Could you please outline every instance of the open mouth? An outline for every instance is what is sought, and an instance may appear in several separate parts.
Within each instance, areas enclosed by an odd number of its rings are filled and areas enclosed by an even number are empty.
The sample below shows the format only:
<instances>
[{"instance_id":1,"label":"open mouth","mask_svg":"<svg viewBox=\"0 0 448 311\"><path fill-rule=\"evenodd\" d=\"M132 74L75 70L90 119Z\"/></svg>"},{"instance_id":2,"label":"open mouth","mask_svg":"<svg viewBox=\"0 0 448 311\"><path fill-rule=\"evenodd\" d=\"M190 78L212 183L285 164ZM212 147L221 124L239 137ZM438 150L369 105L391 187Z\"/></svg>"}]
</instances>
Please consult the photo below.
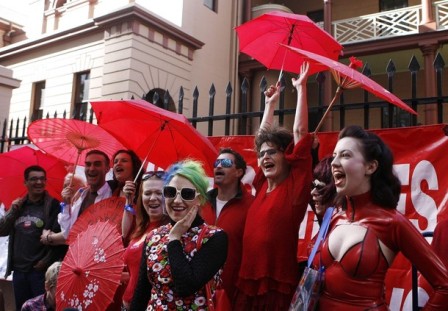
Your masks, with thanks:
<instances>
[{"instance_id":1,"label":"open mouth","mask_svg":"<svg viewBox=\"0 0 448 311\"><path fill-rule=\"evenodd\" d=\"M224 172L220 171L216 171L215 174L215 176L224 176L225 175Z\"/></svg>"},{"instance_id":2,"label":"open mouth","mask_svg":"<svg viewBox=\"0 0 448 311\"><path fill-rule=\"evenodd\" d=\"M336 172L333 173L333 177L335 181L335 185L337 186L341 184L345 179L345 174L344 174L341 172L336 171Z\"/></svg>"},{"instance_id":3,"label":"open mouth","mask_svg":"<svg viewBox=\"0 0 448 311\"><path fill-rule=\"evenodd\" d=\"M152 204L147 206L151 209L158 209L160 206L160 204Z\"/></svg>"},{"instance_id":4,"label":"open mouth","mask_svg":"<svg viewBox=\"0 0 448 311\"><path fill-rule=\"evenodd\" d=\"M274 167L274 164L272 163L265 163L264 166L264 168L268 170Z\"/></svg>"},{"instance_id":5,"label":"open mouth","mask_svg":"<svg viewBox=\"0 0 448 311\"><path fill-rule=\"evenodd\" d=\"M125 171L124 170L124 169L120 167L116 167L118 168L115 168L115 172L118 173Z\"/></svg>"},{"instance_id":6,"label":"open mouth","mask_svg":"<svg viewBox=\"0 0 448 311\"><path fill-rule=\"evenodd\" d=\"M176 212L181 212L186 210L186 207L180 206L172 206L171 209Z\"/></svg>"}]
</instances>

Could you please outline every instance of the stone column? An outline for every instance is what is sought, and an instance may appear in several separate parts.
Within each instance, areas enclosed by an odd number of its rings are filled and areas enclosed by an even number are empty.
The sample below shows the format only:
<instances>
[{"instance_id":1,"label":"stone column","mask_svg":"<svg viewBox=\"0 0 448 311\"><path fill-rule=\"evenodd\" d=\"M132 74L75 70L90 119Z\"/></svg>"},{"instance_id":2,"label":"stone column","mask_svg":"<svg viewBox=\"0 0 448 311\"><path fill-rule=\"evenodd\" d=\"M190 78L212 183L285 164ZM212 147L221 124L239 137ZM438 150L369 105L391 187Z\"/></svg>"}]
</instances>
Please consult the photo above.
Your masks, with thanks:
<instances>
[{"instance_id":1,"label":"stone column","mask_svg":"<svg viewBox=\"0 0 448 311\"><path fill-rule=\"evenodd\" d=\"M9 120L10 107L11 105L12 91L20 86L21 81L17 79L13 78L13 72L12 70L2 66L0 66L0 102L2 103L0 106L0 126L1 124L0 132L0 136L2 135L1 131L2 131L5 120ZM4 152L9 150L0 150L0 153Z\"/></svg>"},{"instance_id":2,"label":"stone column","mask_svg":"<svg viewBox=\"0 0 448 311\"><path fill-rule=\"evenodd\" d=\"M436 81L435 72L433 64L438 46L437 42L428 42L420 46L424 59L425 86L426 92L425 97L433 97L437 96L436 87ZM425 119L424 124L437 124L437 104L430 104L424 106L424 113Z\"/></svg>"},{"instance_id":3,"label":"stone column","mask_svg":"<svg viewBox=\"0 0 448 311\"><path fill-rule=\"evenodd\" d=\"M432 1L430 0L421 0L422 4L422 18L421 22L419 26L419 32L426 32L436 30L436 23L433 16Z\"/></svg>"}]
</instances>

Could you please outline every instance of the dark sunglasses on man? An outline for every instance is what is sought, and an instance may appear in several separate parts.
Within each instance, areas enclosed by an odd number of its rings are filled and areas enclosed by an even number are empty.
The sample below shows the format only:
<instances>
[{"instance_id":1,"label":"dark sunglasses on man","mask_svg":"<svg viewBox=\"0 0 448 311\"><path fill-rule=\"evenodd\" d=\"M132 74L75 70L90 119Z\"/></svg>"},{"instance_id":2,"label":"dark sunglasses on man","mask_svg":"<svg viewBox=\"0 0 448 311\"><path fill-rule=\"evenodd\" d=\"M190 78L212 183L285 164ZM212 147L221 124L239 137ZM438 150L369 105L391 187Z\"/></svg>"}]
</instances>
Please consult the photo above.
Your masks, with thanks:
<instances>
[{"instance_id":1,"label":"dark sunglasses on man","mask_svg":"<svg viewBox=\"0 0 448 311\"><path fill-rule=\"evenodd\" d=\"M218 159L214 162L214 166L215 168L218 167L221 163L221 167L225 168L229 168L233 166L234 163L232 159L222 158L224 159Z\"/></svg>"}]
</instances>

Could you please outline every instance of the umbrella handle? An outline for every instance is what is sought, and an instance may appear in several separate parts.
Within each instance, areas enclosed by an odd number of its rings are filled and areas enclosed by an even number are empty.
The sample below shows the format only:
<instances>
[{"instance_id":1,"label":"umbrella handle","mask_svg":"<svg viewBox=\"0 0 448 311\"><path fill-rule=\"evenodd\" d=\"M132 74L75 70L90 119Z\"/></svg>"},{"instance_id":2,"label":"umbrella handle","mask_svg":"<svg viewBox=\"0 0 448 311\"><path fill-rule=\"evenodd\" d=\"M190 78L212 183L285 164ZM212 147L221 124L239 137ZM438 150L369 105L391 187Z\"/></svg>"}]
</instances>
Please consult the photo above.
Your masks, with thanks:
<instances>
[{"instance_id":1,"label":"umbrella handle","mask_svg":"<svg viewBox=\"0 0 448 311\"><path fill-rule=\"evenodd\" d=\"M73 179L75 175L77 165L79 161L82 150L80 149L78 149L78 152L76 160L74 166L74 170L70 180L69 187L73 186L72 185Z\"/></svg>"},{"instance_id":2,"label":"umbrella handle","mask_svg":"<svg viewBox=\"0 0 448 311\"><path fill-rule=\"evenodd\" d=\"M160 136L162 131L166 129L165 128L167 122L165 121L162 125L159 132L158 133L157 137L153 140L153 142L148 151L135 177L134 182L135 184L137 181L138 177L140 174L151 152L156 142Z\"/></svg>"},{"instance_id":3,"label":"umbrella handle","mask_svg":"<svg viewBox=\"0 0 448 311\"><path fill-rule=\"evenodd\" d=\"M316 135L319 131L323 124L324 119L325 119L336 100L340 95L343 91L343 87L339 86L338 87L333 98L331 102L327 108L325 112L317 126L314 132L314 135Z\"/></svg>"}]
</instances>

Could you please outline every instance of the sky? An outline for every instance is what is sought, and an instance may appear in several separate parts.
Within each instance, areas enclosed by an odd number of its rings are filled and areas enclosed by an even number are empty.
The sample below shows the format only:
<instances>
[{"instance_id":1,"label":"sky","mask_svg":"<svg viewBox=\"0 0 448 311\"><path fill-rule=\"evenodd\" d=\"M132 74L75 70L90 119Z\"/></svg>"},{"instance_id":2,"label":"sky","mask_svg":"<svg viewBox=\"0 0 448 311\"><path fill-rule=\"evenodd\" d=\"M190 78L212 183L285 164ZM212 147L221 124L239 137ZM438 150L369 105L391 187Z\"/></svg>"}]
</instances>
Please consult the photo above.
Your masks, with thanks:
<instances>
[{"instance_id":1,"label":"sky","mask_svg":"<svg viewBox=\"0 0 448 311\"><path fill-rule=\"evenodd\" d=\"M29 33L33 31L33 23L32 21L33 15L29 7L29 3L37 0L18 0L10 1L2 0L0 3L0 16L17 23L25 27L25 31ZM135 2L174 24L180 27L182 26L183 0L136 0ZM27 29L26 24L29 22L31 26ZM121 2L117 0L106 0L109 1L117 1L118 4ZM126 5L124 0L122 5ZM115 8L117 6L110 6Z\"/></svg>"},{"instance_id":2,"label":"sky","mask_svg":"<svg viewBox=\"0 0 448 311\"><path fill-rule=\"evenodd\" d=\"M143 5L144 2L146 6L150 10L180 27L182 24L183 0L144 0L137 3Z\"/></svg>"}]
</instances>

